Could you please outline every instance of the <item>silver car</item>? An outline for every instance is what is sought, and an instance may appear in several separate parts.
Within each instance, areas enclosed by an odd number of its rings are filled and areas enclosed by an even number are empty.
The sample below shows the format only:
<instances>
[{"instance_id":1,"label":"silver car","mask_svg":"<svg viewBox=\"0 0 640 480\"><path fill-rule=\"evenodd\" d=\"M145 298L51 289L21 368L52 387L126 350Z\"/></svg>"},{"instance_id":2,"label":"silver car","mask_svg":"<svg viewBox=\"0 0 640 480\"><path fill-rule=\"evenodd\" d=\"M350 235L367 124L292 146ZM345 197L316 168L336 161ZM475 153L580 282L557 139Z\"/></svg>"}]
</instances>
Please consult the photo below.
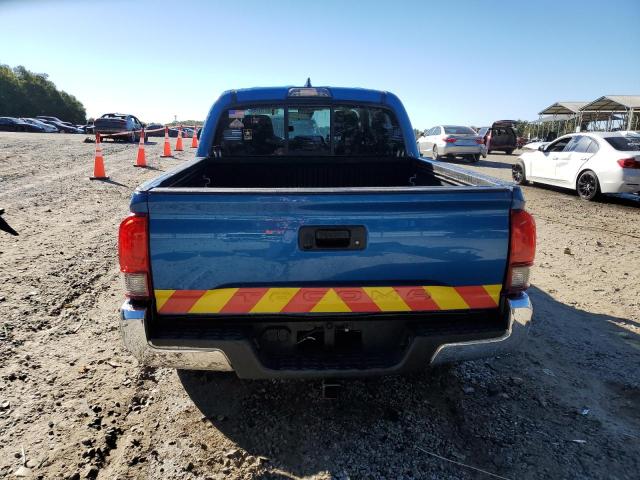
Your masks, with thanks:
<instances>
[{"instance_id":1,"label":"silver car","mask_svg":"<svg viewBox=\"0 0 640 480\"><path fill-rule=\"evenodd\" d=\"M474 162L479 161L481 155L486 156L483 143L483 139L471 128L463 126L441 125L432 128L426 131L417 141L418 150L422 156L430 156L435 160L445 156L452 158L459 156L464 157Z\"/></svg>"}]
</instances>

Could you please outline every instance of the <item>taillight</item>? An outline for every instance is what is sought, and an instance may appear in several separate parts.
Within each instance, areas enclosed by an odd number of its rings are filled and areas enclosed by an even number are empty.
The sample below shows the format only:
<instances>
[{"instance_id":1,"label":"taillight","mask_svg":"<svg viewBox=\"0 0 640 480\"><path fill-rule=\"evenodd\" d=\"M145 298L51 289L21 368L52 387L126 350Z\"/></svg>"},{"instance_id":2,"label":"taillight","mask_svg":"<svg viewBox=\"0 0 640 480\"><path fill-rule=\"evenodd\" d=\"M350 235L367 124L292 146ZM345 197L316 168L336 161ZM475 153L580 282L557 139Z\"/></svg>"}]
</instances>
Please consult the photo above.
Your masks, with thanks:
<instances>
[{"instance_id":1,"label":"taillight","mask_svg":"<svg viewBox=\"0 0 640 480\"><path fill-rule=\"evenodd\" d=\"M447 143L455 143L457 139L453 137L449 137L444 139L444 141Z\"/></svg>"},{"instance_id":2,"label":"taillight","mask_svg":"<svg viewBox=\"0 0 640 480\"><path fill-rule=\"evenodd\" d=\"M521 292L525 290L529 287L529 278L530 268L533 264L535 256L536 242L536 228L534 219L529 213L523 210L513 210L511 214L510 250L509 257L509 268L507 278L507 291L512 294Z\"/></svg>"},{"instance_id":3,"label":"taillight","mask_svg":"<svg viewBox=\"0 0 640 480\"><path fill-rule=\"evenodd\" d=\"M148 243L148 220L146 215L136 214L132 214L121 221L119 232L119 253L120 269L124 275L125 293L127 297L139 299L148 299L149 295L149 266Z\"/></svg>"},{"instance_id":4,"label":"taillight","mask_svg":"<svg viewBox=\"0 0 640 480\"><path fill-rule=\"evenodd\" d=\"M477 144L483 144L484 142L485 141L481 138L476 138L475 140Z\"/></svg>"},{"instance_id":5,"label":"taillight","mask_svg":"<svg viewBox=\"0 0 640 480\"><path fill-rule=\"evenodd\" d=\"M640 161L639 161L634 158L623 158L625 159L621 159L617 160L618 165L623 168L638 169L640 169Z\"/></svg>"}]
</instances>

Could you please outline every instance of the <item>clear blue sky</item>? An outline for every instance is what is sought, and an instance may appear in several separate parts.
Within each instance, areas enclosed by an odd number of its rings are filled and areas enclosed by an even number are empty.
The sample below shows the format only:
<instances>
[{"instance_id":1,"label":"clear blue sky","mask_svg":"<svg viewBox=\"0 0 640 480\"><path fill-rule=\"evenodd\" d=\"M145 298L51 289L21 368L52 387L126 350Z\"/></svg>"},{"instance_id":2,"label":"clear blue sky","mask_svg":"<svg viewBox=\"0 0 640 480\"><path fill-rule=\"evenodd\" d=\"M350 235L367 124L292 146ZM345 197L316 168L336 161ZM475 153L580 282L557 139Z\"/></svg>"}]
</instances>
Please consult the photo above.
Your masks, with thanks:
<instances>
[{"instance_id":1,"label":"clear blue sky","mask_svg":"<svg viewBox=\"0 0 640 480\"><path fill-rule=\"evenodd\" d=\"M48 74L58 87L80 98L91 117L110 111L132 112L145 121L168 121L174 119L202 119L222 90L252 86L301 85L309 75L314 85L355 86L393 91L402 99L416 128L426 128L442 122L480 126L501 118L535 119L539 110L558 100L589 101L606 94L640 94L640 0L563 1L559 0L422 2L276 1L237 0L221 2L192 0L184 1L0 1L3 36L0 62Z\"/></svg>"}]
</instances>

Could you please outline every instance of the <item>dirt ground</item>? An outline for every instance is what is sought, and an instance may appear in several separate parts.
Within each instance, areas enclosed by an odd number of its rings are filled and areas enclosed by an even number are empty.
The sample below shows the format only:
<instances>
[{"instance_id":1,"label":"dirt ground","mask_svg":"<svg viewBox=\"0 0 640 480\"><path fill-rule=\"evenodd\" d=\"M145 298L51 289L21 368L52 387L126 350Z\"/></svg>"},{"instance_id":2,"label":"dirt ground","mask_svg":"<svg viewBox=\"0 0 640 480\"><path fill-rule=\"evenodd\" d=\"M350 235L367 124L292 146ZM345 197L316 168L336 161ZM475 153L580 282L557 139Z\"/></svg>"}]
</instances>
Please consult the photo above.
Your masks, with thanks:
<instances>
[{"instance_id":1,"label":"dirt ground","mask_svg":"<svg viewBox=\"0 0 640 480\"><path fill-rule=\"evenodd\" d=\"M94 147L80 135L0 133L0 207L20 237L0 234L0 477L123 479L127 478L208 479L236 478L389 479L579 478L638 479L640 464L640 201L609 199L596 203L583 202L570 192L536 186L524 187L529 210L536 216L539 242L531 295L535 310L534 329L523 353L432 370L409 377L373 379L349 383L337 401L321 400L318 382L241 381L229 374L197 374L142 367L120 346L117 311L123 299L117 264L117 226L127 213L129 197L135 186L194 155L189 147L172 160L160 159L161 137L146 147L153 169L133 168L137 146L107 143L104 147L109 182L90 182ZM508 180L514 156L495 154L471 168Z\"/></svg>"}]
</instances>

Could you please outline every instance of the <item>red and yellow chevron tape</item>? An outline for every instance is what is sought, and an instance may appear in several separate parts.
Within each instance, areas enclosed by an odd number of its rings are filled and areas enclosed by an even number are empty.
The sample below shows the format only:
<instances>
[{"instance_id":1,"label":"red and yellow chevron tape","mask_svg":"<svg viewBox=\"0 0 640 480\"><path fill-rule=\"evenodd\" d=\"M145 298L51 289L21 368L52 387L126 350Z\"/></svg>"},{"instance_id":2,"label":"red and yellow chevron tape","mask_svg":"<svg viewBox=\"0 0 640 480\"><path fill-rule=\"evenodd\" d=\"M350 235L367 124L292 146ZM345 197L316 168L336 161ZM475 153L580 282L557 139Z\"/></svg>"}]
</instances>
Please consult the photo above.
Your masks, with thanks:
<instances>
[{"instance_id":1,"label":"red and yellow chevron tape","mask_svg":"<svg viewBox=\"0 0 640 480\"><path fill-rule=\"evenodd\" d=\"M158 313L163 314L262 314L285 313L334 313L355 312L362 313L484 309L498 307L501 285L490 285L451 287L439 286L396 286L291 288L287 287L263 288L226 288L210 290L154 290Z\"/></svg>"}]
</instances>

